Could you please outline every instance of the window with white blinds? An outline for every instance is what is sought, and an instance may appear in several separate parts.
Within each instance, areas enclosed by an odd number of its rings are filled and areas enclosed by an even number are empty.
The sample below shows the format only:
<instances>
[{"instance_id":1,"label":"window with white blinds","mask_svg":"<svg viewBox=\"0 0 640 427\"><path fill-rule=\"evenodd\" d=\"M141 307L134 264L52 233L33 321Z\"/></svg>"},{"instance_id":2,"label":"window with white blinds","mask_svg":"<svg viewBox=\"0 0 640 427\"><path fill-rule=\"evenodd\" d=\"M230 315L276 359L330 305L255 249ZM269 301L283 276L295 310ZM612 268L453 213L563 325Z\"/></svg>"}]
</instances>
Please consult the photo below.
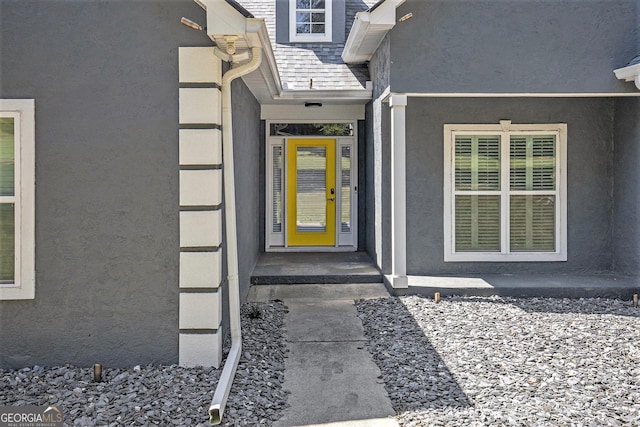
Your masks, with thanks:
<instances>
[{"instance_id":1,"label":"window with white blinds","mask_svg":"<svg viewBox=\"0 0 640 427\"><path fill-rule=\"evenodd\" d=\"M33 299L35 295L35 118L35 101L31 99L0 99L0 300L11 299Z\"/></svg>"},{"instance_id":2,"label":"window with white blinds","mask_svg":"<svg viewBox=\"0 0 640 427\"><path fill-rule=\"evenodd\" d=\"M273 146L272 149L272 224L272 231L276 233L282 232L283 218L283 188L282 184L283 170L283 146Z\"/></svg>"},{"instance_id":3,"label":"window with white blinds","mask_svg":"<svg viewBox=\"0 0 640 427\"><path fill-rule=\"evenodd\" d=\"M351 222L351 175L352 171L351 158L351 145L343 145L340 149L340 166L341 170L340 174L341 188L340 219L340 231L343 233L347 233L352 231Z\"/></svg>"},{"instance_id":4,"label":"window with white blinds","mask_svg":"<svg viewBox=\"0 0 640 427\"><path fill-rule=\"evenodd\" d=\"M540 125L513 125L508 120L496 125L445 125L445 206L444 211L445 261L565 261L566 257L566 124Z\"/></svg>"}]
</instances>

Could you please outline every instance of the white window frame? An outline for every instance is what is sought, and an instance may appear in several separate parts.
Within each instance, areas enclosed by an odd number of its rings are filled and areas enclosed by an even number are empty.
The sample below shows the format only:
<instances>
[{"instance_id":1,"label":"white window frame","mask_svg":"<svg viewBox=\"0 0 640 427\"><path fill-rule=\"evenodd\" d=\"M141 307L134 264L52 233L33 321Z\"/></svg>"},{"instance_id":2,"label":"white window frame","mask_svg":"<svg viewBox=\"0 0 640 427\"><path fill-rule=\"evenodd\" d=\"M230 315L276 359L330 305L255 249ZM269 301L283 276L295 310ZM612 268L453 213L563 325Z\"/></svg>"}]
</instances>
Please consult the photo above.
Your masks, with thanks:
<instances>
[{"instance_id":1,"label":"white window frame","mask_svg":"<svg viewBox=\"0 0 640 427\"><path fill-rule=\"evenodd\" d=\"M567 125L563 123L549 124L513 124L508 120L504 120L497 124L444 124L444 262L546 262L567 260ZM511 134L555 134L557 143L556 158L556 189L553 193L556 197L556 216L555 251L545 252L534 251L528 252L509 252L509 196L512 192L509 187L509 172L510 150L509 138ZM455 252L455 167L454 163L455 135L501 135L501 188L499 192L501 197L501 252L466 251Z\"/></svg>"},{"instance_id":2,"label":"white window frame","mask_svg":"<svg viewBox=\"0 0 640 427\"><path fill-rule=\"evenodd\" d=\"M31 99L0 99L0 117L14 117L16 121L15 134L16 148L14 161L15 165L15 196L0 196L0 201L4 202L15 203L15 278L14 283L0 284L0 300L35 299L35 101Z\"/></svg>"},{"instance_id":3,"label":"white window frame","mask_svg":"<svg viewBox=\"0 0 640 427\"><path fill-rule=\"evenodd\" d=\"M321 34L299 34L296 30L297 27L296 22L296 14L298 10L296 6L296 0L289 0L289 38L290 42L332 42L332 0L325 0L325 8L322 10L325 14L325 33ZM318 11L322 11L319 8Z\"/></svg>"}]
</instances>

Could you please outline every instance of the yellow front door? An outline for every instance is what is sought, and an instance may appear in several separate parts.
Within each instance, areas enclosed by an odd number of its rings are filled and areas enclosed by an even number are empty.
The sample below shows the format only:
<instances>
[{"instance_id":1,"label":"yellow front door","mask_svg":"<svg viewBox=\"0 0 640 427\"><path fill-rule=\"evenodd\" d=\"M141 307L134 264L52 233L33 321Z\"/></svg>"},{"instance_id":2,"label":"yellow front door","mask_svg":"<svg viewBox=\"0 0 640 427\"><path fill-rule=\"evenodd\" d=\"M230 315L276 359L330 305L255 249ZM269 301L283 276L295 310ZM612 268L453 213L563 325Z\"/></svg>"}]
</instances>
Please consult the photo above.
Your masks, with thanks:
<instances>
[{"instance_id":1,"label":"yellow front door","mask_svg":"<svg viewBox=\"0 0 640 427\"><path fill-rule=\"evenodd\" d=\"M289 139L287 151L287 240L288 246L335 246L336 240L336 182L335 161L336 139Z\"/></svg>"}]
</instances>

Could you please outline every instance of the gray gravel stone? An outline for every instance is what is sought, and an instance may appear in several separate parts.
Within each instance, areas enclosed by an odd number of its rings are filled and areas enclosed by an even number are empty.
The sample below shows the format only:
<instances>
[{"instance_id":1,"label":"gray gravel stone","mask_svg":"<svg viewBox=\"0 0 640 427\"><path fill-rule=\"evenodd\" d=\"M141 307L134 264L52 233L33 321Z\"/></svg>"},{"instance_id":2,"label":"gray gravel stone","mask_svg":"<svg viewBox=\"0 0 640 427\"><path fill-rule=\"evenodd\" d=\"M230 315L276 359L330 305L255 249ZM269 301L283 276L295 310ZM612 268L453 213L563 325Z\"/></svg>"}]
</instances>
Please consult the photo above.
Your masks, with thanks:
<instances>
[{"instance_id":1,"label":"gray gravel stone","mask_svg":"<svg viewBox=\"0 0 640 427\"><path fill-rule=\"evenodd\" d=\"M47 368L39 366L12 371L0 371L0 405L58 405L63 411L65 424L69 426L126 426L169 425L184 426L209 425L207 411L219 378L220 370L209 368L185 368L177 366L137 366L127 369L103 368L103 383L92 383L93 372L91 368L64 366ZM287 404L287 394L282 388L284 377L284 307L282 302L258 303L260 317L249 316L250 312L255 315L254 303L241 307L243 342L243 349L249 357L241 358L223 417L223 426L270 425L281 416Z\"/></svg>"},{"instance_id":2,"label":"gray gravel stone","mask_svg":"<svg viewBox=\"0 0 640 427\"><path fill-rule=\"evenodd\" d=\"M369 341L369 349L380 369L400 424L404 426L440 425L455 426L504 425L508 426L607 425L640 426L640 344L638 336L640 310L632 308L631 302L606 299L560 299L464 298L456 297L444 299L437 305L431 299L415 297L357 301L356 305Z\"/></svg>"}]
</instances>

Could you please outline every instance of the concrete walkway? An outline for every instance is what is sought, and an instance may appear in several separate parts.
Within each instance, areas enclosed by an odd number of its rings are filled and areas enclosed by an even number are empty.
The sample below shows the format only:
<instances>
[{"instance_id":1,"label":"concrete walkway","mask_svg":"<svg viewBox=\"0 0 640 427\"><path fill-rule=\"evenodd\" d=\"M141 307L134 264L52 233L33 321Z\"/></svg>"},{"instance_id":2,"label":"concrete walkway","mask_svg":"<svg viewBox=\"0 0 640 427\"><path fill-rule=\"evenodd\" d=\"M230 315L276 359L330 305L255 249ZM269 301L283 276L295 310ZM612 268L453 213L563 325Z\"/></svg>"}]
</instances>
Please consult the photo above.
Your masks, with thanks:
<instances>
[{"instance_id":1,"label":"concrete walkway","mask_svg":"<svg viewBox=\"0 0 640 427\"><path fill-rule=\"evenodd\" d=\"M286 318L288 356L285 362L285 377L284 388L290 392L289 406L282 419L275 423L274 427L307 426L398 426L397 422L389 417L395 414L380 377L380 372L367 351L363 328L354 305L354 299L388 297L388 293L381 283L374 284L272 285L251 287L248 301L283 300L289 311Z\"/></svg>"}]
</instances>

